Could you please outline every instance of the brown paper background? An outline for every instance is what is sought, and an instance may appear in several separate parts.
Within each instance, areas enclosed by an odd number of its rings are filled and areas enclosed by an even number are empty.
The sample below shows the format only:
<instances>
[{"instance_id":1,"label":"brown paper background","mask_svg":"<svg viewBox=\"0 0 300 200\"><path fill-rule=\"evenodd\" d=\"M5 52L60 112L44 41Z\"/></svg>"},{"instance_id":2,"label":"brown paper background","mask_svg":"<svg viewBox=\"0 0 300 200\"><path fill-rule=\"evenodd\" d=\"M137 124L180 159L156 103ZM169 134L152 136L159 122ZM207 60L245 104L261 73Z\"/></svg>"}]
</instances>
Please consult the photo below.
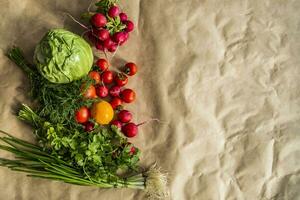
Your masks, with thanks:
<instances>
[{"instance_id":1,"label":"brown paper background","mask_svg":"<svg viewBox=\"0 0 300 200\"><path fill-rule=\"evenodd\" d=\"M228 0L224 1L210 0L128 0L122 1L122 6L133 20L137 26L126 46L119 50L112 63L122 63L126 60L135 62L140 66L138 75L130 80L130 86L136 89L138 96L137 102L127 107L134 112L136 122L155 117L161 119L163 124L153 123L143 126L138 137L132 140L143 152L141 164L146 168L156 161L164 170L169 171L171 199L178 200L237 200L279 200L283 199L294 200L300 199L300 78L300 14L300 1L292 0ZM68 12L77 18L88 6L89 0L0 0L0 128L26 140L33 141L29 127L16 119L14 112L19 102L31 103L28 94L28 81L21 70L11 62L4 55L8 47L15 44L23 48L27 57L31 60L34 47L48 29L58 27L64 27L77 33L83 32L79 26L62 14ZM52 181L28 178L23 174L0 168L0 200L90 200L107 199L111 200L130 199L146 199L143 192L126 189L106 190L90 187L80 187ZM2 151L1 156L10 156Z\"/></svg>"}]
</instances>

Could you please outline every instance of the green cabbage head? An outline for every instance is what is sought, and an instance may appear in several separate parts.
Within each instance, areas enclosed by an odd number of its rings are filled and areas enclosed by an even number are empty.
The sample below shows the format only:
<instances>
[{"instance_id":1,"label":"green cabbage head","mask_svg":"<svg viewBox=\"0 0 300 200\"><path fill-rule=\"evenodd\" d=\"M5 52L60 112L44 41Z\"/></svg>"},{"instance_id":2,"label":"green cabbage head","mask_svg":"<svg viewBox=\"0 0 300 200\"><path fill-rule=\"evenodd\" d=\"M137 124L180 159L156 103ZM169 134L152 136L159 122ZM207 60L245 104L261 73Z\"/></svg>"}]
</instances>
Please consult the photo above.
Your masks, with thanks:
<instances>
[{"instance_id":1,"label":"green cabbage head","mask_svg":"<svg viewBox=\"0 0 300 200\"><path fill-rule=\"evenodd\" d=\"M73 33L63 29L53 29L46 33L40 42L36 47L34 54L34 62L36 66L39 71L45 78L51 82L56 83L68 83L81 78L89 72L92 66L93 62L93 55L92 50L90 46L84 39L77 35Z\"/></svg>"}]
</instances>

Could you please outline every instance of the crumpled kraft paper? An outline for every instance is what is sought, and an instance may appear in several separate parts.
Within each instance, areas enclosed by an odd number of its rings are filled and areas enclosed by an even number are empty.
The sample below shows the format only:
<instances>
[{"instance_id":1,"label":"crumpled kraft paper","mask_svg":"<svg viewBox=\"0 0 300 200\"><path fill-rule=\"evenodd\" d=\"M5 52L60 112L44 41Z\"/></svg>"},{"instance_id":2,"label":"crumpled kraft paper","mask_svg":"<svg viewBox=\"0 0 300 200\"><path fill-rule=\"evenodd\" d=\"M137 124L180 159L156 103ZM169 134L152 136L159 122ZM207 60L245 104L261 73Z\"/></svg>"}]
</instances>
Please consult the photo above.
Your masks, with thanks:
<instances>
[{"instance_id":1,"label":"crumpled kraft paper","mask_svg":"<svg viewBox=\"0 0 300 200\"><path fill-rule=\"evenodd\" d=\"M153 122L143 126L138 137L131 141L143 150L141 164L145 168L156 162L169 174L170 199L179 200L272 200L300 200L300 86L300 17L299 13L300 2L291 0L229 0L225 1L209 0L172 0L129 0L121 1L122 7L137 25L127 44L121 48L111 61L116 67L127 61L135 61L139 67L139 74L130 80L129 87L135 88L138 97L135 104L128 106L134 113L135 121L139 122L152 118L160 118L160 123ZM79 34L84 31L63 13L67 12L78 19L81 13L86 10L90 2L86 0L38 0L1 0L0 43L0 128L16 136L34 142L30 127L16 119L15 114L17 106L21 102L30 104L28 80L22 71L5 57L5 51L14 44L23 48L28 59L32 58L34 47L49 28L64 27ZM5 168L0 168L0 199L11 200L88 200L105 199L113 200L128 199L146 199L144 192L128 189L115 189L107 190L90 187L80 187L53 181L30 178L21 173L12 172ZM1 156L12 156L1 151Z\"/></svg>"}]
</instances>

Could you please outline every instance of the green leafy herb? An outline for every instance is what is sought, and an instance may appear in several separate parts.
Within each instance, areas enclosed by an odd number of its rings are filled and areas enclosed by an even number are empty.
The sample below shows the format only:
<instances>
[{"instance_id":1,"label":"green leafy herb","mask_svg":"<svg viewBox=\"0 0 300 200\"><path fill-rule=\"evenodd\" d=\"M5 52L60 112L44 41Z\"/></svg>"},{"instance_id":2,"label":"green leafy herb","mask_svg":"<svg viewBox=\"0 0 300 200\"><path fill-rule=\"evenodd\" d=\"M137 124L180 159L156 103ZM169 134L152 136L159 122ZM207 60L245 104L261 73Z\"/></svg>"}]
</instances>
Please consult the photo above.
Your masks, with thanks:
<instances>
[{"instance_id":1,"label":"green leafy herb","mask_svg":"<svg viewBox=\"0 0 300 200\"><path fill-rule=\"evenodd\" d=\"M145 182L146 180L143 174L138 174L125 177L113 176L105 171L98 170L95 176L92 176L80 167L78 167L59 158L54 155L46 153L43 148L38 146L16 138L0 130L0 132L8 136L4 137L0 137L0 141L4 143L0 145L0 149L13 153L18 159L13 160L0 158L0 166L5 166L15 171L26 172L29 176L34 177L63 181L67 183L86 186L95 186L105 188L120 187L118 188L126 187L140 189L145 189ZM89 169L86 165L85 170ZM86 164L84 160L82 164ZM78 154L79 159L80 155Z\"/></svg>"},{"instance_id":2,"label":"green leafy herb","mask_svg":"<svg viewBox=\"0 0 300 200\"><path fill-rule=\"evenodd\" d=\"M8 52L8 57L24 70L28 76L30 80L31 84L31 95L34 99L38 101L38 105L37 112L39 116L46 118L50 121L54 123L59 123L63 124L68 127L78 127L78 123L75 123L74 118L75 110L82 106L89 106L98 99L92 100L87 100L83 101L82 94L89 86L93 82L87 76L80 80L74 81L70 83L66 84L59 84L59 85L50 82L40 75L36 68L33 67L24 57L22 52L19 48L15 47ZM85 88L81 89L83 81L85 84Z\"/></svg>"},{"instance_id":3,"label":"green leafy herb","mask_svg":"<svg viewBox=\"0 0 300 200\"><path fill-rule=\"evenodd\" d=\"M126 28L126 25L124 24L120 21L120 17L119 16L115 18L112 18L108 16L107 19L108 17L108 23L107 21L106 27L112 35L117 32L120 32Z\"/></svg>"},{"instance_id":4,"label":"green leafy herb","mask_svg":"<svg viewBox=\"0 0 300 200\"><path fill-rule=\"evenodd\" d=\"M117 171L120 170L136 170L140 152L136 147L134 156L130 154L130 148L133 146L127 142L127 138L124 137L115 126L111 127L97 127L92 132L88 133L75 129L67 129L61 124L53 124L40 117L26 105L23 106L19 113L19 118L30 124L36 129L35 134L39 143L45 152L48 152L49 154L59 158L70 164L77 166L79 168L89 176L95 178L117 178Z\"/></svg>"},{"instance_id":5,"label":"green leafy herb","mask_svg":"<svg viewBox=\"0 0 300 200\"><path fill-rule=\"evenodd\" d=\"M105 14L107 13L110 7L118 3L120 1L118 0L101 0L98 2L94 4L98 7L97 11L102 13Z\"/></svg>"}]
</instances>

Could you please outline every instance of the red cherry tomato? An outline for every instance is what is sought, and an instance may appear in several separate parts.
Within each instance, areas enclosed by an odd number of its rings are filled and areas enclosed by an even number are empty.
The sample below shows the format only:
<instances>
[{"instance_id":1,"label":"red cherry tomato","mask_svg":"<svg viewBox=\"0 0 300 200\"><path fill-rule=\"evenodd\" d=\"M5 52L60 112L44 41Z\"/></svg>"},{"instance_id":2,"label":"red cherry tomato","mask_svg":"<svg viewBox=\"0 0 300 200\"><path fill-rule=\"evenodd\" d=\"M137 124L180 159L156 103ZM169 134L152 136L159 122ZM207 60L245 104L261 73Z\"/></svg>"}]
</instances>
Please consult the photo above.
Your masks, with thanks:
<instances>
[{"instance_id":1,"label":"red cherry tomato","mask_svg":"<svg viewBox=\"0 0 300 200\"><path fill-rule=\"evenodd\" d=\"M120 98L116 97L114 97L111 101L110 103L113 108L113 109L117 109L118 107L122 105L122 100Z\"/></svg>"},{"instance_id":2,"label":"red cherry tomato","mask_svg":"<svg viewBox=\"0 0 300 200\"><path fill-rule=\"evenodd\" d=\"M108 62L104 59L98 59L96 63L96 64L102 72L108 70L109 66Z\"/></svg>"},{"instance_id":3,"label":"red cherry tomato","mask_svg":"<svg viewBox=\"0 0 300 200\"><path fill-rule=\"evenodd\" d=\"M92 71L90 72L89 73L89 77L94 80L96 84L100 83L101 81L101 75L96 71Z\"/></svg>"},{"instance_id":4,"label":"red cherry tomato","mask_svg":"<svg viewBox=\"0 0 300 200\"><path fill-rule=\"evenodd\" d=\"M109 91L110 95L110 96L115 97L119 96L119 95L121 91L121 87L119 86L114 86L112 87L111 87Z\"/></svg>"},{"instance_id":5,"label":"red cherry tomato","mask_svg":"<svg viewBox=\"0 0 300 200\"><path fill-rule=\"evenodd\" d=\"M136 97L136 95L134 91L130 89L126 89L122 91L120 95L122 99L125 103L130 103L134 101Z\"/></svg>"},{"instance_id":6,"label":"red cherry tomato","mask_svg":"<svg viewBox=\"0 0 300 200\"><path fill-rule=\"evenodd\" d=\"M113 73L112 72L108 70L109 71L105 71L102 75L102 80L105 84L109 84L112 83L113 79Z\"/></svg>"},{"instance_id":7,"label":"red cherry tomato","mask_svg":"<svg viewBox=\"0 0 300 200\"><path fill-rule=\"evenodd\" d=\"M137 72L137 68L136 64L135 64L131 62L129 64L128 62L125 66L124 72L128 75L131 76L135 75Z\"/></svg>"},{"instance_id":8,"label":"red cherry tomato","mask_svg":"<svg viewBox=\"0 0 300 200\"><path fill-rule=\"evenodd\" d=\"M117 85L123 87L121 86L125 86L128 82L128 77L124 74L122 73L118 73L115 77L115 81Z\"/></svg>"},{"instance_id":9,"label":"red cherry tomato","mask_svg":"<svg viewBox=\"0 0 300 200\"><path fill-rule=\"evenodd\" d=\"M77 123L84 123L88 121L90 116L90 112L88 108L85 106L84 106L80 108L75 112L75 119Z\"/></svg>"},{"instance_id":10,"label":"red cherry tomato","mask_svg":"<svg viewBox=\"0 0 300 200\"><path fill-rule=\"evenodd\" d=\"M107 97L109 92L108 93L108 88L105 86L99 86L96 88L96 92L97 94L100 98L104 98Z\"/></svg>"},{"instance_id":11,"label":"red cherry tomato","mask_svg":"<svg viewBox=\"0 0 300 200\"><path fill-rule=\"evenodd\" d=\"M91 99L97 98L96 91L95 87L92 85L90 85L89 88L86 89L83 94L84 98ZM83 91L85 89L85 85L82 85L81 89L82 88Z\"/></svg>"}]
</instances>

